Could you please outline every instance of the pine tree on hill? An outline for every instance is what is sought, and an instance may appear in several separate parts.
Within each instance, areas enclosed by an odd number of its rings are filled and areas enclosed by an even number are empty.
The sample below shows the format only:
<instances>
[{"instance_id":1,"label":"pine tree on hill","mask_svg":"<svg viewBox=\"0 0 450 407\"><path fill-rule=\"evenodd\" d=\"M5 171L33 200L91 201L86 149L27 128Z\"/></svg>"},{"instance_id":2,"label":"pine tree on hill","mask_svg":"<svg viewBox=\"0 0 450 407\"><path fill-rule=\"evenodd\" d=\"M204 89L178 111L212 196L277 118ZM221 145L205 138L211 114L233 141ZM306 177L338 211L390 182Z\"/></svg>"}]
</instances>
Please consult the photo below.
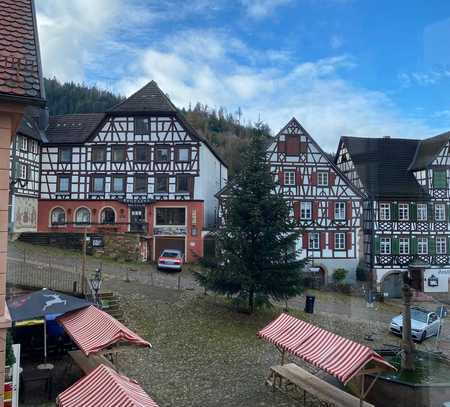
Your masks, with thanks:
<instances>
[{"instance_id":1,"label":"pine tree on hill","mask_svg":"<svg viewBox=\"0 0 450 407\"><path fill-rule=\"evenodd\" d=\"M304 261L296 259L295 244L299 234L295 229L295 222L289 217L289 208L285 199L280 195L275 193L275 182L270 171L270 165L265 159L265 139L260 132L252 136L250 143L243 156L243 167L228 186L224 218L224 226L217 231L218 257L214 259L204 259L208 271L196 273L196 277L202 286L209 290L232 297L240 302L245 302L250 313L259 305L270 304L270 299L281 301L300 294L302 290L302 272Z\"/></svg>"}]
</instances>

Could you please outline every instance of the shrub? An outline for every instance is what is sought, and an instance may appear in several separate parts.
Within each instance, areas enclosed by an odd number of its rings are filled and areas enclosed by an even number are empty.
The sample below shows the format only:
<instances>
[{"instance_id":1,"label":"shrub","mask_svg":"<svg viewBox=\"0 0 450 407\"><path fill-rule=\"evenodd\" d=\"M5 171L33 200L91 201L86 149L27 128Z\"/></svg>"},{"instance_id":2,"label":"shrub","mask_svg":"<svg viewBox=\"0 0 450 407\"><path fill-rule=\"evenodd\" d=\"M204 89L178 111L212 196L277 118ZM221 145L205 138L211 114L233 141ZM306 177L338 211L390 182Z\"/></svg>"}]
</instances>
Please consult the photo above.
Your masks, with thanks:
<instances>
[{"instance_id":1,"label":"shrub","mask_svg":"<svg viewBox=\"0 0 450 407\"><path fill-rule=\"evenodd\" d=\"M7 334L6 338L5 357L5 365L7 366L11 366L15 364L16 362L15 356L13 351L12 342L12 337L10 331L8 331Z\"/></svg>"},{"instance_id":2,"label":"shrub","mask_svg":"<svg viewBox=\"0 0 450 407\"><path fill-rule=\"evenodd\" d=\"M337 268L339 269L335 269L333 273L333 278L334 282L338 284L343 282L343 279L344 281L346 277L348 272L346 269L342 268Z\"/></svg>"}]
</instances>

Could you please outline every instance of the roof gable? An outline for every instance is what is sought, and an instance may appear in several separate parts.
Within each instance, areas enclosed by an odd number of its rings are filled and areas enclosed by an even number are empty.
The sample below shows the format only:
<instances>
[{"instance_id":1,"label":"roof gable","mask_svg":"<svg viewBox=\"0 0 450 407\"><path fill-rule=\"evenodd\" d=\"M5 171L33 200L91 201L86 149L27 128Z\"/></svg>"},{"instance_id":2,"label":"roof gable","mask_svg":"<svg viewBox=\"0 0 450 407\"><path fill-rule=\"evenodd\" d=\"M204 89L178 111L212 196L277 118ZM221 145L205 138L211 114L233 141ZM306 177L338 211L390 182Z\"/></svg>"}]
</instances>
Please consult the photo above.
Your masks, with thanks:
<instances>
[{"instance_id":1,"label":"roof gable","mask_svg":"<svg viewBox=\"0 0 450 407\"><path fill-rule=\"evenodd\" d=\"M415 155L408 169L413 170L413 171L423 169L430 165L447 144L450 139L450 132L447 132L421 141L418 147Z\"/></svg>"},{"instance_id":2,"label":"roof gable","mask_svg":"<svg viewBox=\"0 0 450 407\"><path fill-rule=\"evenodd\" d=\"M49 121L49 125L46 132L47 138L49 143L67 144L79 144L84 143L95 130L102 122L105 116L105 113L88 113L86 114L69 114L50 117Z\"/></svg>"}]
</instances>

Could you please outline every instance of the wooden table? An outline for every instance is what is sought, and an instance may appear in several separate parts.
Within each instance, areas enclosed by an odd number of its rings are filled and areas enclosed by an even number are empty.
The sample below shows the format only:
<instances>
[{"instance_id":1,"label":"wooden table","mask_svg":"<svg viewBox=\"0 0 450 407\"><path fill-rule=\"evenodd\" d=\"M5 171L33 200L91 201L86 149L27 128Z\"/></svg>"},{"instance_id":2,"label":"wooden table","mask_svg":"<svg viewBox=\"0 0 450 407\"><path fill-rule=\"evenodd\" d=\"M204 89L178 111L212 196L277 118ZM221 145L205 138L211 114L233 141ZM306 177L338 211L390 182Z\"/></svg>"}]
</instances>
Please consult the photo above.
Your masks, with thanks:
<instances>
[{"instance_id":1,"label":"wooden table","mask_svg":"<svg viewBox=\"0 0 450 407\"><path fill-rule=\"evenodd\" d=\"M78 365L85 374L88 374L101 364L103 364L115 370L116 370L115 366L107 359L102 355L92 355L86 356L83 352L79 350L71 351L68 352L73 361Z\"/></svg>"}]
</instances>

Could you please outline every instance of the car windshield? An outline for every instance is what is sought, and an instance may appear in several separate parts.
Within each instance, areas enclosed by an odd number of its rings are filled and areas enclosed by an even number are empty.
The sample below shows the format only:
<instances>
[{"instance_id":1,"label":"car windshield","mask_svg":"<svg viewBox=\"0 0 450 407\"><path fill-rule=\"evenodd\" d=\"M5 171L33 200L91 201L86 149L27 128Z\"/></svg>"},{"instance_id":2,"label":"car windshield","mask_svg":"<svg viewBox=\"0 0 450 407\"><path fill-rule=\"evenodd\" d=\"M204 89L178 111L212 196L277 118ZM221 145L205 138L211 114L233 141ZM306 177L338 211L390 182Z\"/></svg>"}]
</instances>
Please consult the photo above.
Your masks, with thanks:
<instances>
[{"instance_id":1,"label":"car windshield","mask_svg":"<svg viewBox=\"0 0 450 407\"><path fill-rule=\"evenodd\" d=\"M421 322L426 323L427 321L427 319L428 313L421 310L415 309L411 309L411 319Z\"/></svg>"},{"instance_id":2,"label":"car windshield","mask_svg":"<svg viewBox=\"0 0 450 407\"><path fill-rule=\"evenodd\" d=\"M165 251L162 253L162 257L175 258L180 257L180 256L179 252L171 251Z\"/></svg>"}]
</instances>

